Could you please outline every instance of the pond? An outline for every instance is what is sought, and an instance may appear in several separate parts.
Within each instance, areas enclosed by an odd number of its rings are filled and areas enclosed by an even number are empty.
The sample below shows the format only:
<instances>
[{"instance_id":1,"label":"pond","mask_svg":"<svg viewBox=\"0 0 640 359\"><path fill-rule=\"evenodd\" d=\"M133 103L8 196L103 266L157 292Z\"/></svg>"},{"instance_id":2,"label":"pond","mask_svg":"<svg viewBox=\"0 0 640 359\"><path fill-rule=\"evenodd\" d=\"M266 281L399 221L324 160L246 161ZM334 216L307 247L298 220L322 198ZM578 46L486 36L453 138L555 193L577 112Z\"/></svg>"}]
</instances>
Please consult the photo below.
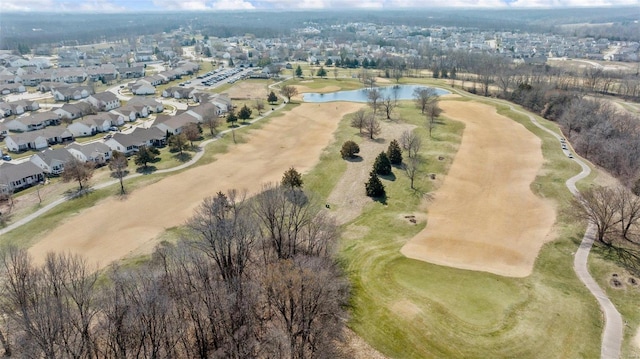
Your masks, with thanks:
<instances>
[{"instance_id":1,"label":"pond","mask_svg":"<svg viewBox=\"0 0 640 359\"><path fill-rule=\"evenodd\" d=\"M310 102L319 103L336 101L359 102L368 102L368 97L367 96L369 89L358 89L360 90L341 91L330 93L307 93L303 94L303 100L306 102ZM381 99L389 96L394 99L403 100L410 100L414 99L413 93L415 89L429 87L422 85L395 85L397 86L377 87L375 88L381 92ZM439 96L440 95L448 94L451 92L437 88L434 88Z\"/></svg>"}]
</instances>

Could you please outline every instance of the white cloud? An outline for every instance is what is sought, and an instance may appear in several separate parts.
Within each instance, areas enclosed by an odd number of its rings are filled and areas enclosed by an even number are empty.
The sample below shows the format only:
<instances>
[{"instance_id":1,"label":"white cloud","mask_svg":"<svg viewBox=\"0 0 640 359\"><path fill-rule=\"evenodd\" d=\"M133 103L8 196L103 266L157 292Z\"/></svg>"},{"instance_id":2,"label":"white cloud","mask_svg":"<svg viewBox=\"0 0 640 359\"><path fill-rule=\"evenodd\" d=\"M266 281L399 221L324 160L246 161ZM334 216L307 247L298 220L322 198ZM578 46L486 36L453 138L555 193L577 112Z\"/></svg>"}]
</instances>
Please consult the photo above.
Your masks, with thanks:
<instances>
[{"instance_id":1,"label":"white cloud","mask_svg":"<svg viewBox=\"0 0 640 359\"><path fill-rule=\"evenodd\" d=\"M207 9L206 0L188 0L184 1L178 0L153 0L154 10L192 10Z\"/></svg>"},{"instance_id":2,"label":"white cloud","mask_svg":"<svg viewBox=\"0 0 640 359\"><path fill-rule=\"evenodd\" d=\"M212 2L212 8L220 10L242 10L255 9L254 5L248 1L240 0L220 0Z\"/></svg>"},{"instance_id":3,"label":"white cloud","mask_svg":"<svg viewBox=\"0 0 640 359\"><path fill-rule=\"evenodd\" d=\"M115 12L124 11L127 9L120 5L113 4L110 0L92 0L83 3L79 5L78 10L84 12Z\"/></svg>"},{"instance_id":4,"label":"white cloud","mask_svg":"<svg viewBox=\"0 0 640 359\"><path fill-rule=\"evenodd\" d=\"M543 8L576 7L594 7L613 6L636 5L640 5L640 1L636 0L560 0L517 0L510 4L511 7L526 8Z\"/></svg>"},{"instance_id":5,"label":"white cloud","mask_svg":"<svg viewBox=\"0 0 640 359\"><path fill-rule=\"evenodd\" d=\"M281 0L131 0L127 1L121 0L0 0L2 12L23 11L52 11L56 12L75 11L91 11L110 12L130 10L153 10L157 11L188 10L238 10L261 9L325 9L348 8L382 8L387 9L398 8L450 7L457 8L541 8L582 7L633 5L640 5L640 0L427 0Z\"/></svg>"},{"instance_id":6,"label":"white cloud","mask_svg":"<svg viewBox=\"0 0 640 359\"><path fill-rule=\"evenodd\" d=\"M3 11L41 11L44 9L48 10L54 8L55 2L52 0L3 0L1 5Z\"/></svg>"}]
</instances>

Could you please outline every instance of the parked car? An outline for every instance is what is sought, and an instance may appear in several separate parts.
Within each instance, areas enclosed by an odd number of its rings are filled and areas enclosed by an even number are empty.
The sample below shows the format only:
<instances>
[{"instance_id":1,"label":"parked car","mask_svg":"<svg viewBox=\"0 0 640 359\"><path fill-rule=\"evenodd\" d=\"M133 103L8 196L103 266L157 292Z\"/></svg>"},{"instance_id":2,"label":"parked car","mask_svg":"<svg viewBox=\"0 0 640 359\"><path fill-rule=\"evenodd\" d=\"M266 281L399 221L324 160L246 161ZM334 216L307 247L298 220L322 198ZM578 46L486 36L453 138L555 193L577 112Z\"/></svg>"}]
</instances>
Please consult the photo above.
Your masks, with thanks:
<instances>
[{"instance_id":1,"label":"parked car","mask_svg":"<svg viewBox=\"0 0 640 359\"><path fill-rule=\"evenodd\" d=\"M2 158L2 160L6 161L10 161L13 159L8 155L3 155Z\"/></svg>"},{"instance_id":2,"label":"parked car","mask_svg":"<svg viewBox=\"0 0 640 359\"><path fill-rule=\"evenodd\" d=\"M113 131L119 131L118 127L114 126L112 126L108 128L110 129L108 130Z\"/></svg>"}]
</instances>

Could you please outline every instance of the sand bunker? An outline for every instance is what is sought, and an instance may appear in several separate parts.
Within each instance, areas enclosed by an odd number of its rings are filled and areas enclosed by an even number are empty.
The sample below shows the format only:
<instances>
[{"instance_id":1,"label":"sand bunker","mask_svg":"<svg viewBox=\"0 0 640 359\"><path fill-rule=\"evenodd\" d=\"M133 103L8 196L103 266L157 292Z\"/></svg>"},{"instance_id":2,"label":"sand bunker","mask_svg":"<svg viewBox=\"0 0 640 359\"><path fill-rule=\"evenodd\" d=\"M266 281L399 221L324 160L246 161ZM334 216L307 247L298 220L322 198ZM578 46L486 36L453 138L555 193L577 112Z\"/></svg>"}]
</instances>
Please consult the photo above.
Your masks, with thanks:
<instances>
[{"instance_id":1,"label":"sand bunker","mask_svg":"<svg viewBox=\"0 0 640 359\"><path fill-rule=\"evenodd\" d=\"M506 276L523 277L530 274L541 246L552 237L550 233L555 220L555 209L550 203L534 195L530 187L543 163L540 139L516 122L497 114L495 108L478 103L442 101L444 116L466 123L461 145L442 187L436 191L433 202L428 206L428 222L426 228L408 242L400 251L407 257L442 265L466 269L484 271Z\"/></svg>"},{"instance_id":2,"label":"sand bunker","mask_svg":"<svg viewBox=\"0 0 640 359\"><path fill-rule=\"evenodd\" d=\"M212 163L190 169L134 191L124 201L115 197L107 199L69 219L51 231L30 249L31 254L40 262L48 251L68 251L86 256L89 262L102 267L131 253L139 253L142 246L150 250L160 234L167 228L182 225L193 213L204 197L233 188L246 189L251 193L256 193L264 182L279 181L283 173L291 166L304 173L316 165L323 150L331 141L340 119L347 113L355 111L361 104L333 103L329 104L303 104L282 116L273 119L261 129L255 130L248 136L246 143L235 146Z\"/></svg>"}]
</instances>

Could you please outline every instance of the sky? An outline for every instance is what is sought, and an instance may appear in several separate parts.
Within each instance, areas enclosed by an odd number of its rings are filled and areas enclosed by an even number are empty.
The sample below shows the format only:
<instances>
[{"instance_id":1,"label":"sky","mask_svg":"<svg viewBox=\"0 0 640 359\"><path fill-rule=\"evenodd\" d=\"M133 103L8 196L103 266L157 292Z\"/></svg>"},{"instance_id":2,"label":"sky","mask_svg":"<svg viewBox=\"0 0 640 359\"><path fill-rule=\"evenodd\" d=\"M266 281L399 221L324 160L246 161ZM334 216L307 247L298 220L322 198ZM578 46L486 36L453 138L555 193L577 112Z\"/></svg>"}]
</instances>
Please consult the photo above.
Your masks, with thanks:
<instances>
[{"instance_id":1,"label":"sky","mask_svg":"<svg viewBox=\"0 0 640 359\"><path fill-rule=\"evenodd\" d=\"M640 0L0 0L0 13L17 11L24 12L45 11L60 12L128 12L151 11L177 11L228 10L274 10L356 8L387 9L431 7L490 8L551 8L574 7L629 6L638 6L638 12L640 18Z\"/></svg>"}]
</instances>

